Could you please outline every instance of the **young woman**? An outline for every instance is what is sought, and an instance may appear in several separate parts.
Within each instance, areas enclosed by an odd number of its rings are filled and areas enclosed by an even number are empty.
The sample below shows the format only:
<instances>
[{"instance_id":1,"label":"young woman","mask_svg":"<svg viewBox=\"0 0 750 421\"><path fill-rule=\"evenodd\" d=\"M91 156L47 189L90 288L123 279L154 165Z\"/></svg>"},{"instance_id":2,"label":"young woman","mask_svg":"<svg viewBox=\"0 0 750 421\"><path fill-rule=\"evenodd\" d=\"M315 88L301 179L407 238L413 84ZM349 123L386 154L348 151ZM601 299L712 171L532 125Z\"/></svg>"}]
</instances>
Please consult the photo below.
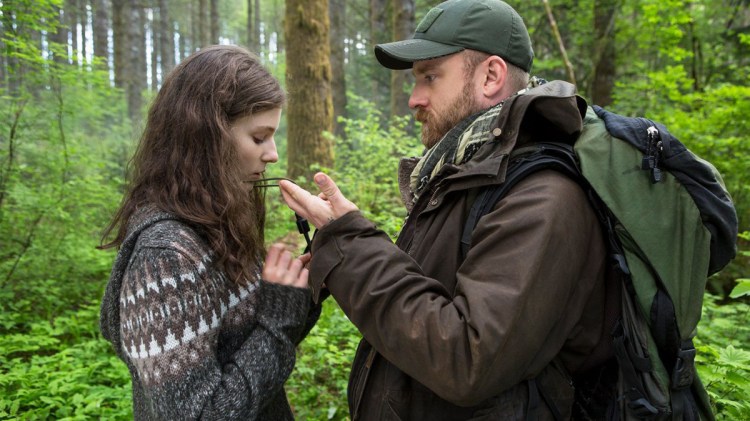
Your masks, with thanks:
<instances>
[{"instance_id":1,"label":"young woman","mask_svg":"<svg viewBox=\"0 0 750 421\"><path fill-rule=\"evenodd\" d=\"M167 77L148 114L148 121L133 159L131 179L123 201L110 226L105 230L103 246L120 248L104 296L101 311L101 330L132 373L134 419L208 419L279 420L294 419L282 387L295 363L295 347L315 324L321 308L313 306L307 283L306 257L296 258L276 244L265 253L263 231L265 214L263 190L252 186L262 179L266 166L278 160L274 139L285 98L282 88L252 54L235 46L212 46L193 54L176 67Z\"/></svg>"}]
</instances>

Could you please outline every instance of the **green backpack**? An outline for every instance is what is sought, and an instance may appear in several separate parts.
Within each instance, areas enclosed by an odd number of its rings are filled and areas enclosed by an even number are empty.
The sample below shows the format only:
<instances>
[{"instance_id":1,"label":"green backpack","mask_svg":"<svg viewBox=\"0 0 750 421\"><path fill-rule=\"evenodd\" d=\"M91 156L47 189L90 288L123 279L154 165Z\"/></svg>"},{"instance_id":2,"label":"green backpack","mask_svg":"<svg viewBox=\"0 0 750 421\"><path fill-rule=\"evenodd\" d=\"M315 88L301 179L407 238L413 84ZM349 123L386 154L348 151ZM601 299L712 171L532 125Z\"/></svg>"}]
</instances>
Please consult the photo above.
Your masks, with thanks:
<instances>
[{"instance_id":1,"label":"green backpack","mask_svg":"<svg viewBox=\"0 0 750 421\"><path fill-rule=\"evenodd\" d=\"M616 358L615 373L606 402L586 402L587 396L576 397L577 416L595 419L662 419L684 420L713 419L707 394L697 375L694 363L696 352L692 342L701 313L706 278L720 270L735 257L738 222L734 206L719 174L712 165L693 154L661 125L645 119L624 117L594 106L587 109L582 132L574 144L542 143L517 150L511 156L505 183L487 188L478 193L465 224L462 240L464 255L471 243L471 233L480 218L521 179L538 170L555 169L577 181L586 191L603 227L615 275L614 291L620 308L615 310L611 344ZM557 418L560 413L542 393L542 397Z\"/></svg>"}]
</instances>

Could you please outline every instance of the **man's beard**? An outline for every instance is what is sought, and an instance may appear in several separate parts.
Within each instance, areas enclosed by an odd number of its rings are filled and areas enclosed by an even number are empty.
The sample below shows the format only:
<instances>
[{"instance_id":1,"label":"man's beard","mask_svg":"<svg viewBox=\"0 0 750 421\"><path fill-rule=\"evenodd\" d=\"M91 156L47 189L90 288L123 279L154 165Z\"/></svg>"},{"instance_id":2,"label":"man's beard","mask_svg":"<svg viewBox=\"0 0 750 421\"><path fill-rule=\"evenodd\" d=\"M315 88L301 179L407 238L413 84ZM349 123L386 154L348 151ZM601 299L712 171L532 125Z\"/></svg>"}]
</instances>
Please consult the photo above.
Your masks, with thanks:
<instances>
[{"instance_id":1,"label":"man's beard","mask_svg":"<svg viewBox=\"0 0 750 421\"><path fill-rule=\"evenodd\" d=\"M419 107L414 118L422 123L422 130L421 139L424 146L431 149L446 133L465 118L480 110L478 106L471 90L471 83L465 81L461 94L451 103L446 106L442 112L433 111L433 114Z\"/></svg>"}]
</instances>

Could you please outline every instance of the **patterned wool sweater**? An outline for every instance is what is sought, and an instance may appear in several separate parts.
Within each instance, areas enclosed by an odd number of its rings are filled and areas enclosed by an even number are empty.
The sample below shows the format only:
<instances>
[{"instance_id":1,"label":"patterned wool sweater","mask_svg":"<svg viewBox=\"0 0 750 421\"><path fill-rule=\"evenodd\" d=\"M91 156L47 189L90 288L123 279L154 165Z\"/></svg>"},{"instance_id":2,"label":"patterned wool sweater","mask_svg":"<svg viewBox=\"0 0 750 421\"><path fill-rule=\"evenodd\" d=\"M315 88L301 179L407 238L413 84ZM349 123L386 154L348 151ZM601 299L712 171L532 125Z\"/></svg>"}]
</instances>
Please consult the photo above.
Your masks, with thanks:
<instances>
[{"instance_id":1,"label":"patterned wool sweater","mask_svg":"<svg viewBox=\"0 0 750 421\"><path fill-rule=\"evenodd\" d=\"M190 420L194 419L293 420L293 416L282 386L294 367L296 346L314 325L320 313L320 306L313 306L309 290L271 284L257 278L243 287L233 284L213 263L207 243L188 225L166 213L149 209L137 213L130 221L128 234L118 253L102 303L100 325L104 337L112 343L117 354L129 367L133 389L133 410L135 419Z\"/></svg>"}]
</instances>

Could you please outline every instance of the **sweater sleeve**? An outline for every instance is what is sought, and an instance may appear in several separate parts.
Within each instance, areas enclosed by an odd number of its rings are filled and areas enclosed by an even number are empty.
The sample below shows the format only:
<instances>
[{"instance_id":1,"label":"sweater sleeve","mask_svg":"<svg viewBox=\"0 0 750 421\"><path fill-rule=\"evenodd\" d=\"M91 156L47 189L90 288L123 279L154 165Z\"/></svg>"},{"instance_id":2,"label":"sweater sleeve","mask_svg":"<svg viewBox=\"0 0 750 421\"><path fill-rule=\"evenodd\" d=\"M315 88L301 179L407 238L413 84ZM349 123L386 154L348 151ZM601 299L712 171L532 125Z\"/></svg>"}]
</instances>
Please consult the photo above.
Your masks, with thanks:
<instances>
[{"instance_id":1,"label":"sweater sleeve","mask_svg":"<svg viewBox=\"0 0 750 421\"><path fill-rule=\"evenodd\" d=\"M121 293L121 341L134 382L134 411L137 418L141 415L150 419L258 419L268 403L277 400L285 381L291 372L295 361L295 343L304 329L311 303L309 291L262 282L232 288L223 276L210 276L211 271L206 270L207 261L173 248L142 247L137 251L124 278ZM219 333L222 320L228 316L255 319L257 323L242 330L246 337L231 355L224 355Z\"/></svg>"}]
</instances>

